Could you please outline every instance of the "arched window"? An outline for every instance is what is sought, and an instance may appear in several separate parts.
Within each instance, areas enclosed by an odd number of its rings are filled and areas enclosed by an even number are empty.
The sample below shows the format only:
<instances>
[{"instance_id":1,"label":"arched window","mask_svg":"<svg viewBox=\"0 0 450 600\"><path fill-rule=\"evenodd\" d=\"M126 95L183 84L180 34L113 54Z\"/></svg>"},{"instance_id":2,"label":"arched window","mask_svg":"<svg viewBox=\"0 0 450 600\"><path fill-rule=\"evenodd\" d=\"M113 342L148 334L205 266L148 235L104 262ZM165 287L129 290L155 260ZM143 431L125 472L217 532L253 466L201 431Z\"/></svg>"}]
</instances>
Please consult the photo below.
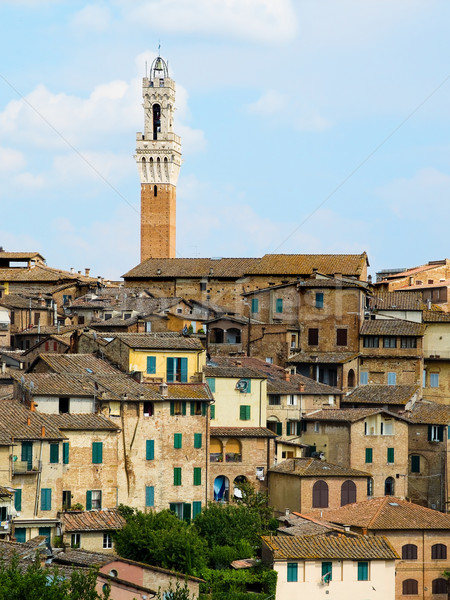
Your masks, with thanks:
<instances>
[{"instance_id":1,"label":"arched window","mask_svg":"<svg viewBox=\"0 0 450 600\"><path fill-rule=\"evenodd\" d=\"M213 438L211 438L210 443L210 462L223 462L223 452L222 443L219 439Z\"/></svg>"},{"instance_id":2,"label":"arched window","mask_svg":"<svg viewBox=\"0 0 450 600\"><path fill-rule=\"evenodd\" d=\"M226 462L242 462L241 444L238 439L229 439L226 444Z\"/></svg>"},{"instance_id":3,"label":"arched window","mask_svg":"<svg viewBox=\"0 0 450 600\"><path fill-rule=\"evenodd\" d=\"M405 595L417 595L418 593L418 584L417 580L413 579L408 579L403 581L402 588L402 594Z\"/></svg>"},{"instance_id":4,"label":"arched window","mask_svg":"<svg viewBox=\"0 0 450 600\"><path fill-rule=\"evenodd\" d=\"M219 328L212 328L210 331L210 342L213 343L220 344L224 343L224 333L223 329Z\"/></svg>"},{"instance_id":5,"label":"arched window","mask_svg":"<svg viewBox=\"0 0 450 600\"><path fill-rule=\"evenodd\" d=\"M157 140L157 133L161 131L161 109L159 104L154 104L152 108L153 108L153 140Z\"/></svg>"},{"instance_id":6,"label":"arched window","mask_svg":"<svg viewBox=\"0 0 450 600\"><path fill-rule=\"evenodd\" d=\"M142 157L142 172L144 181L147 181L147 171L146 158L144 157Z\"/></svg>"},{"instance_id":7,"label":"arched window","mask_svg":"<svg viewBox=\"0 0 450 600\"><path fill-rule=\"evenodd\" d=\"M447 594L447 580L443 578L439 578L432 581L432 594Z\"/></svg>"},{"instance_id":8,"label":"arched window","mask_svg":"<svg viewBox=\"0 0 450 600\"><path fill-rule=\"evenodd\" d=\"M349 479L342 484L341 489L341 506L357 502L356 501L356 486L354 482Z\"/></svg>"},{"instance_id":9,"label":"arched window","mask_svg":"<svg viewBox=\"0 0 450 600\"><path fill-rule=\"evenodd\" d=\"M229 498L229 481L227 477L222 475L215 478L214 483L214 500L217 501L228 502Z\"/></svg>"},{"instance_id":10,"label":"arched window","mask_svg":"<svg viewBox=\"0 0 450 600\"><path fill-rule=\"evenodd\" d=\"M241 332L239 329L235 328L231 328L227 330L226 339L226 343L233 344L237 344L241 343Z\"/></svg>"},{"instance_id":11,"label":"arched window","mask_svg":"<svg viewBox=\"0 0 450 600\"><path fill-rule=\"evenodd\" d=\"M320 480L314 483L313 490L313 505L312 503L313 508L328 508L328 486L326 482L322 480Z\"/></svg>"},{"instance_id":12,"label":"arched window","mask_svg":"<svg viewBox=\"0 0 450 600\"><path fill-rule=\"evenodd\" d=\"M353 369L350 369L348 373L348 387L351 388L355 386L355 373Z\"/></svg>"},{"instance_id":13,"label":"arched window","mask_svg":"<svg viewBox=\"0 0 450 600\"><path fill-rule=\"evenodd\" d=\"M402 546L402 559L412 560L416 560L417 558L417 546L414 544L407 544Z\"/></svg>"},{"instance_id":14,"label":"arched window","mask_svg":"<svg viewBox=\"0 0 450 600\"><path fill-rule=\"evenodd\" d=\"M154 191L153 189L154 193L154 197L157 197L157 185L154 185Z\"/></svg>"},{"instance_id":15,"label":"arched window","mask_svg":"<svg viewBox=\"0 0 450 600\"><path fill-rule=\"evenodd\" d=\"M238 485L247 482L247 478L243 475L238 475L234 480L234 497L240 499L242 498L242 491L236 486Z\"/></svg>"},{"instance_id":16,"label":"arched window","mask_svg":"<svg viewBox=\"0 0 450 600\"><path fill-rule=\"evenodd\" d=\"M447 546L443 544L436 544L432 546L431 553L431 558L434 559L439 559L439 560L448 558L447 557Z\"/></svg>"},{"instance_id":17,"label":"arched window","mask_svg":"<svg viewBox=\"0 0 450 600\"><path fill-rule=\"evenodd\" d=\"M392 477L388 477L385 481L385 496L392 495L393 497L394 493L394 480Z\"/></svg>"},{"instance_id":18,"label":"arched window","mask_svg":"<svg viewBox=\"0 0 450 600\"><path fill-rule=\"evenodd\" d=\"M369 477L367 479L367 495L368 497L372 497L373 495L373 487L374 485L373 478Z\"/></svg>"}]
</instances>

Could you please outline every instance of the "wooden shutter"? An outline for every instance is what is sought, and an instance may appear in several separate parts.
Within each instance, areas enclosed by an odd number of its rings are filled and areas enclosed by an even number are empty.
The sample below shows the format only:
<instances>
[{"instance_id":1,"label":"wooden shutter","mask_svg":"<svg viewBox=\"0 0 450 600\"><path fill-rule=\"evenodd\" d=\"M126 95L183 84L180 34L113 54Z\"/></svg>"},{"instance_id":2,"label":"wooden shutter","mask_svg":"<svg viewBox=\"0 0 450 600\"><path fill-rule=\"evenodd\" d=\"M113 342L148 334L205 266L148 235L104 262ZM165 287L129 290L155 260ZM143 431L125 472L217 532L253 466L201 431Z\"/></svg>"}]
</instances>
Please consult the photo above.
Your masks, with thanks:
<instances>
[{"instance_id":1,"label":"wooden shutter","mask_svg":"<svg viewBox=\"0 0 450 600\"><path fill-rule=\"evenodd\" d=\"M191 504L189 503L184 503L183 508L183 520L189 523L191 519Z\"/></svg>"},{"instance_id":2,"label":"wooden shutter","mask_svg":"<svg viewBox=\"0 0 450 600\"><path fill-rule=\"evenodd\" d=\"M194 448L198 449L202 447L202 433L194 433Z\"/></svg>"},{"instance_id":3,"label":"wooden shutter","mask_svg":"<svg viewBox=\"0 0 450 600\"><path fill-rule=\"evenodd\" d=\"M16 511L18 511L18 512L22 510L22 490L20 489L16 489L14 495L14 506Z\"/></svg>"},{"instance_id":4,"label":"wooden shutter","mask_svg":"<svg viewBox=\"0 0 450 600\"><path fill-rule=\"evenodd\" d=\"M338 328L336 331L336 342L337 346L347 346L347 329Z\"/></svg>"},{"instance_id":5,"label":"wooden shutter","mask_svg":"<svg viewBox=\"0 0 450 600\"><path fill-rule=\"evenodd\" d=\"M186 405L187 405L186 401L183 401L181 402L182 416L185 416L186 414Z\"/></svg>"},{"instance_id":6,"label":"wooden shutter","mask_svg":"<svg viewBox=\"0 0 450 600\"><path fill-rule=\"evenodd\" d=\"M199 501L194 501L192 504L192 518L195 519L196 515L201 513L201 502Z\"/></svg>"},{"instance_id":7,"label":"wooden shutter","mask_svg":"<svg viewBox=\"0 0 450 600\"><path fill-rule=\"evenodd\" d=\"M147 356L147 374L155 374L156 372L156 357L154 356Z\"/></svg>"},{"instance_id":8,"label":"wooden shutter","mask_svg":"<svg viewBox=\"0 0 450 600\"><path fill-rule=\"evenodd\" d=\"M416 560L417 558L417 546L414 544L407 544L402 547L402 559L412 560Z\"/></svg>"},{"instance_id":9,"label":"wooden shutter","mask_svg":"<svg viewBox=\"0 0 450 600\"><path fill-rule=\"evenodd\" d=\"M348 504L355 503L356 501L356 486L354 482L350 480L348 480L342 483L341 490L341 506L344 506Z\"/></svg>"},{"instance_id":10,"label":"wooden shutter","mask_svg":"<svg viewBox=\"0 0 450 600\"><path fill-rule=\"evenodd\" d=\"M154 440L146 440L146 460L153 460L154 458Z\"/></svg>"},{"instance_id":11,"label":"wooden shutter","mask_svg":"<svg viewBox=\"0 0 450 600\"><path fill-rule=\"evenodd\" d=\"M154 507L154 486L146 486L145 489L145 503L146 507Z\"/></svg>"},{"instance_id":12,"label":"wooden shutter","mask_svg":"<svg viewBox=\"0 0 450 600\"><path fill-rule=\"evenodd\" d=\"M41 491L41 510L44 511L50 511L51 509L51 496L52 490L49 488L42 488Z\"/></svg>"},{"instance_id":13,"label":"wooden shutter","mask_svg":"<svg viewBox=\"0 0 450 600\"><path fill-rule=\"evenodd\" d=\"M402 594L405 595L417 595L418 593L418 584L417 580L413 579L408 579L403 581L402 588Z\"/></svg>"},{"instance_id":14,"label":"wooden shutter","mask_svg":"<svg viewBox=\"0 0 450 600\"><path fill-rule=\"evenodd\" d=\"M181 449L182 447L182 434L180 433L174 433L174 449Z\"/></svg>"},{"instance_id":15,"label":"wooden shutter","mask_svg":"<svg viewBox=\"0 0 450 600\"><path fill-rule=\"evenodd\" d=\"M252 298L251 305L251 309L252 313L257 313L259 309L259 302L257 298Z\"/></svg>"},{"instance_id":16,"label":"wooden shutter","mask_svg":"<svg viewBox=\"0 0 450 600\"><path fill-rule=\"evenodd\" d=\"M181 373L180 377L181 377L180 381L186 383L188 380L188 359L186 358L180 358L181 369Z\"/></svg>"},{"instance_id":17,"label":"wooden shutter","mask_svg":"<svg viewBox=\"0 0 450 600\"><path fill-rule=\"evenodd\" d=\"M298 563L287 563L287 582L297 582L298 580Z\"/></svg>"},{"instance_id":18,"label":"wooden shutter","mask_svg":"<svg viewBox=\"0 0 450 600\"><path fill-rule=\"evenodd\" d=\"M175 466L173 476L174 474L174 485L177 486L181 485L182 477L182 473L181 468Z\"/></svg>"},{"instance_id":19,"label":"wooden shutter","mask_svg":"<svg viewBox=\"0 0 450 600\"><path fill-rule=\"evenodd\" d=\"M328 582L332 580L332 562L322 562L322 575L323 581Z\"/></svg>"},{"instance_id":20,"label":"wooden shutter","mask_svg":"<svg viewBox=\"0 0 450 600\"><path fill-rule=\"evenodd\" d=\"M286 435L291 435L291 424L288 420L286 423Z\"/></svg>"},{"instance_id":21,"label":"wooden shutter","mask_svg":"<svg viewBox=\"0 0 450 600\"><path fill-rule=\"evenodd\" d=\"M278 422L276 424L276 434L279 436L283 435L282 434L282 423Z\"/></svg>"},{"instance_id":22,"label":"wooden shutter","mask_svg":"<svg viewBox=\"0 0 450 600\"><path fill-rule=\"evenodd\" d=\"M371 448L366 448L365 451L365 463L372 463L373 461L373 449Z\"/></svg>"},{"instance_id":23,"label":"wooden shutter","mask_svg":"<svg viewBox=\"0 0 450 600\"><path fill-rule=\"evenodd\" d=\"M59 463L59 444L57 443L51 443L50 446L50 463L55 464L55 463Z\"/></svg>"},{"instance_id":24,"label":"wooden shutter","mask_svg":"<svg viewBox=\"0 0 450 600\"><path fill-rule=\"evenodd\" d=\"M95 464L101 464L103 461L102 455L103 453L103 443L101 442L93 442L92 445L92 463Z\"/></svg>"},{"instance_id":25,"label":"wooden shutter","mask_svg":"<svg viewBox=\"0 0 450 600\"><path fill-rule=\"evenodd\" d=\"M328 486L326 482L322 480L320 480L314 483L313 490L313 508L328 508Z\"/></svg>"},{"instance_id":26,"label":"wooden shutter","mask_svg":"<svg viewBox=\"0 0 450 600\"><path fill-rule=\"evenodd\" d=\"M366 561L359 561L358 564L358 581L366 581L369 579L368 574L369 576L368 567L368 562Z\"/></svg>"},{"instance_id":27,"label":"wooden shutter","mask_svg":"<svg viewBox=\"0 0 450 600\"><path fill-rule=\"evenodd\" d=\"M89 489L86 493L86 510L91 510L92 508L92 491L90 490Z\"/></svg>"},{"instance_id":28,"label":"wooden shutter","mask_svg":"<svg viewBox=\"0 0 450 600\"><path fill-rule=\"evenodd\" d=\"M210 407L210 418L211 420L215 419L215 405L212 404Z\"/></svg>"},{"instance_id":29,"label":"wooden shutter","mask_svg":"<svg viewBox=\"0 0 450 600\"><path fill-rule=\"evenodd\" d=\"M167 382L173 382L174 380L174 363L176 359L169 357L168 357L166 361L166 376Z\"/></svg>"},{"instance_id":30,"label":"wooden shutter","mask_svg":"<svg viewBox=\"0 0 450 600\"><path fill-rule=\"evenodd\" d=\"M420 456L418 455L412 455L411 458L411 472L414 473L420 473Z\"/></svg>"},{"instance_id":31,"label":"wooden shutter","mask_svg":"<svg viewBox=\"0 0 450 600\"><path fill-rule=\"evenodd\" d=\"M22 442L21 455L21 459L23 462L27 462L27 470L30 471L32 470L33 456L33 446L32 442L30 442L24 441L26 442Z\"/></svg>"},{"instance_id":32,"label":"wooden shutter","mask_svg":"<svg viewBox=\"0 0 450 600\"><path fill-rule=\"evenodd\" d=\"M175 413L175 403L174 401L170 401L170 414L172 417Z\"/></svg>"},{"instance_id":33,"label":"wooden shutter","mask_svg":"<svg viewBox=\"0 0 450 600\"><path fill-rule=\"evenodd\" d=\"M390 463L394 463L394 448L387 448L387 462Z\"/></svg>"},{"instance_id":34,"label":"wooden shutter","mask_svg":"<svg viewBox=\"0 0 450 600\"><path fill-rule=\"evenodd\" d=\"M63 464L69 464L69 442L63 442Z\"/></svg>"},{"instance_id":35,"label":"wooden shutter","mask_svg":"<svg viewBox=\"0 0 450 600\"><path fill-rule=\"evenodd\" d=\"M193 485L196 486L201 485L201 468L199 467L194 467L193 474Z\"/></svg>"},{"instance_id":36,"label":"wooden shutter","mask_svg":"<svg viewBox=\"0 0 450 600\"><path fill-rule=\"evenodd\" d=\"M207 383L210 389L210 391L214 393L215 391L215 378L209 377L206 378L206 383Z\"/></svg>"},{"instance_id":37,"label":"wooden shutter","mask_svg":"<svg viewBox=\"0 0 450 600\"><path fill-rule=\"evenodd\" d=\"M281 298L277 298L276 301L276 312L278 313L282 313L283 311L283 299Z\"/></svg>"},{"instance_id":38,"label":"wooden shutter","mask_svg":"<svg viewBox=\"0 0 450 600\"><path fill-rule=\"evenodd\" d=\"M316 328L309 328L308 331L308 345L315 346L317 346L319 342L319 330Z\"/></svg>"}]
</instances>

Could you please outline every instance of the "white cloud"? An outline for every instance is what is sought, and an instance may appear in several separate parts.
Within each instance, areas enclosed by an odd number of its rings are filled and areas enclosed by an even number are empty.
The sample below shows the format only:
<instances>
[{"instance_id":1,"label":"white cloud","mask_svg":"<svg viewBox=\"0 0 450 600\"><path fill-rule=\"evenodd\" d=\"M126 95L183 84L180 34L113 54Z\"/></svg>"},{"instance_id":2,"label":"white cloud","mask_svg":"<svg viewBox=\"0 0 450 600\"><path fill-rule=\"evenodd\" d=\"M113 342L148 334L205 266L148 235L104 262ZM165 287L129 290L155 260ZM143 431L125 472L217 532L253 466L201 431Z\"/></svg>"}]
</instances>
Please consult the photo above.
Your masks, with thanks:
<instances>
[{"instance_id":1,"label":"white cloud","mask_svg":"<svg viewBox=\"0 0 450 600\"><path fill-rule=\"evenodd\" d=\"M9 172L18 170L24 168L26 161L23 153L16 150L10 148L0 147L0 172Z\"/></svg>"},{"instance_id":2,"label":"white cloud","mask_svg":"<svg viewBox=\"0 0 450 600\"><path fill-rule=\"evenodd\" d=\"M287 101L286 97L276 90L268 90L262 94L258 100L248 106L248 109L251 114L256 114L266 116L279 113L283 109L286 107Z\"/></svg>"},{"instance_id":3,"label":"white cloud","mask_svg":"<svg viewBox=\"0 0 450 600\"><path fill-rule=\"evenodd\" d=\"M111 12L105 5L95 4L89 4L73 15L71 23L74 28L88 31L101 32L107 31L110 26L112 21Z\"/></svg>"},{"instance_id":4,"label":"white cloud","mask_svg":"<svg viewBox=\"0 0 450 600\"><path fill-rule=\"evenodd\" d=\"M27 172L23 172L13 177L13 181L17 187L27 190L33 189L36 190L45 187L47 180L43 174L35 175L31 173Z\"/></svg>"},{"instance_id":5,"label":"white cloud","mask_svg":"<svg viewBox=\"0 0 450 600\"><path fill-rule=\"evenodd\" d=\"M294 121L294 128L300 131L318 132L322 132L330 128L332 125L331 121L324 117L317 111L314 110L310 112L305 114L300 114Z\"/></svg>"}]
</instances>

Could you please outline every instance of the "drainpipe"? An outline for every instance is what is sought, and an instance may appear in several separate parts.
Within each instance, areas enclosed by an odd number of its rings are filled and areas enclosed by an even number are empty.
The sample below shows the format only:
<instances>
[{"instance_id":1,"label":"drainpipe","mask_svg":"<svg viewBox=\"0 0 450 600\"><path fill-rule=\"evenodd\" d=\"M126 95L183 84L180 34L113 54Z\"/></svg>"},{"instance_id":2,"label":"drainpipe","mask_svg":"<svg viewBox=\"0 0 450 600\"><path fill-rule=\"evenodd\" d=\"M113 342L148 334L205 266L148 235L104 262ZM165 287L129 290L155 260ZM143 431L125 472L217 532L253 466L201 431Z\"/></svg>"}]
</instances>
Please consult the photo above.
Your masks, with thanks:
<instances>
[{"instance_id":1,"label":"drainpipe","mask_svg":"<svg viewBox=\"0 0 450 600\"><path fill-rule=\"evenodd\" d=\"M41 481L42 457L43 441L41 438L40 445L39 458L38 467L39 469L37 478L36 491L35 499L34 516L37 516L38 510L39 494Z\"/></svg>"},{"instance_id":2,"label":"drainpipe","mask_svg":"<svg viewBox=\"0 0 450 600\"><path fill-rule=\"evenodd\" d=\"M259 426L262 427L261 419L262 401L262 385L264 380L262 378L260 381L259 406ZM267 424L264 424L264 428L266 425Z\"/></svg>"}]
</instances>

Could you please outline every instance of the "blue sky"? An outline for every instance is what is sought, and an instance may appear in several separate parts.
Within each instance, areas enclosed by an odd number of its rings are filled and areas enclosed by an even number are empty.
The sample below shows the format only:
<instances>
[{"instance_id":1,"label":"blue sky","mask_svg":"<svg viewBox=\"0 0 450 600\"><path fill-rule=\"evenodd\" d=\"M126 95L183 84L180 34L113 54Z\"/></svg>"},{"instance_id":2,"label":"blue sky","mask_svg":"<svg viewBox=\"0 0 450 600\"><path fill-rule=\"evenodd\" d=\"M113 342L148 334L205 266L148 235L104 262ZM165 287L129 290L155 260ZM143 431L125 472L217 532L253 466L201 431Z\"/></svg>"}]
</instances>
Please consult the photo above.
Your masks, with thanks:
<instances>
[{"instance_id":1,"label":"blue sky","mask_svg":"<svg viewBox=\"0 0 450 600\"><path fill-rule=\"evenodd\" d=\"M59 0L0 0L0 200L1 204L0 243L7 250L40 250L51 266L80 270L90 266L92 274L116 278L139 262L139 218L140 184L133 156L136 132L142 130L141 79L161 40L161 52L177 85L176 133L182 136L183 163L177 189L177 256L258 256L268 253L368 253L373 272L382 268L412 266L448 256L450 173L450 41L450 4L444 0L149 0L91 2Z\"/></svg>"}]
</instances>

